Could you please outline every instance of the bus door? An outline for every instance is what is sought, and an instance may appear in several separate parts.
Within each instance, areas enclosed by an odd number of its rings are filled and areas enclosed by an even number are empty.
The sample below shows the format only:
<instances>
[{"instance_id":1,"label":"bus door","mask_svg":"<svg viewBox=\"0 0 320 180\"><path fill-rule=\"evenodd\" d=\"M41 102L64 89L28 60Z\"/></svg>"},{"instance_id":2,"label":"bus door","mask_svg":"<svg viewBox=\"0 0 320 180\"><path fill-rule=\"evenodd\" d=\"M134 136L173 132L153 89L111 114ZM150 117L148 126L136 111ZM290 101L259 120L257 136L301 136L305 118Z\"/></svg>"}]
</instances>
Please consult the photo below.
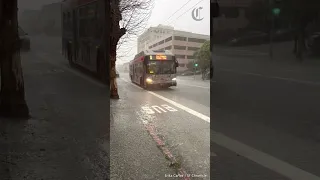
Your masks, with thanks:
<instances>
[{"instance_id":1,"label":"bus door","mask_svg":"<svg viewBox=\"0 0 320 180\"><path fill-rule=\"evenodd\" d=\"M147 69L148 69L147 66L146 62L148 62L144 60L142 63L143 69L142 67L143 72L142 75L144 82L147 77L148 72Z\"/></svg>"}]
</instances>

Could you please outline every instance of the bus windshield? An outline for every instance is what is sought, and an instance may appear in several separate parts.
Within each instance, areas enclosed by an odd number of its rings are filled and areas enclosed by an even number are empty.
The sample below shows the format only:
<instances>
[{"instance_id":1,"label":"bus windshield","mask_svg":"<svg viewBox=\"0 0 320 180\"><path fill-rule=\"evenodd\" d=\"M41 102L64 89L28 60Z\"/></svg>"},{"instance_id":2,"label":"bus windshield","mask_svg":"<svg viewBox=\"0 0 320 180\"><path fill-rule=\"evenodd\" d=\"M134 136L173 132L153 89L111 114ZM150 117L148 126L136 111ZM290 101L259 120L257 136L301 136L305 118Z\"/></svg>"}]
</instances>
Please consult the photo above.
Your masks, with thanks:
<instances>
[{"instance_id":1,"label":"bus windshield","mask_svg":"<svg viewBox=\"0 0 320 180\"><path fill-rule=\"evenodd\" d=\"M149 74L175 74L176 72L176 70L175 61L171 60L155 60L157 61L152 61L148 63L148 67L147 72Z\"/></svg>"}]
</instances>

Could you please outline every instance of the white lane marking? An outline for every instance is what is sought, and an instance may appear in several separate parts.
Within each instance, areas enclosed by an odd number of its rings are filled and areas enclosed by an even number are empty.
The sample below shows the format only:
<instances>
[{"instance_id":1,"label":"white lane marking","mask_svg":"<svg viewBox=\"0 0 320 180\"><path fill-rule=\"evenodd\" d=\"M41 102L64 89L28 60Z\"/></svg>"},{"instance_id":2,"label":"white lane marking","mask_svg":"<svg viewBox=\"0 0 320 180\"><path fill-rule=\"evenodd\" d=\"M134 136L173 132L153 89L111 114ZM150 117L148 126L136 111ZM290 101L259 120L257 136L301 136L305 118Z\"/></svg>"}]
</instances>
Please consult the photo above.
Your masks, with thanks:
<instances>
[{"instance_id":1,"label":"white lane marking","mask_svg":"<svg viewBox=\"0 0 320 180\"><path fill-rule=\"evenodd\" d=\"M298 168L286 162L279 160L274 157L263 152L257 150L238 141L232 139L220 133L210 130L210 141L228 149L248 159L257 163L264 167L268 168L276 172L293 180L302 180L306 179L311 180L320 180L320 178L308 172ZM146 91L149 93L167 102L172 104L181 109L186 108L187 112L200 118L210 123L210 118L195 111L181 105L175 102L150 91ZM135 85L137 88L142 88L136 85ZM123 79L125 82L129 83L129 82Z\"/></svg>"},{"instance_id":2,"label":"white lane marking","mask_svg":"<svg viewBox=\"0 0 320 180\"><path fill-rule=\"evenodd\" d=\"M238 141L232 139L220 133L211 130L211 132L210 141L228 149L261 165L276 172L293 180L320 180L320 177L318 177L310 173L278 159L274 157L248 146Z\"/></svg>"},{"instance_id":3,"label":"white lane marking","mask_svg":"<svg viewBox=\"0 0 320 180\"><path fill-rule=\"evenodd\" d=\"M155 112L148 106L142 106L141 108L143 112L147 113L148 114L155 114Z\"/></svg>"},{"instance_id":4,"label":"white lane marking","mask_svg":"<svg viewBox=\"0 0 320 180\"><path fill-rule=\"evenodd\" d=\"M175 112L178 111L178 110L168 105L164 104L160 106L164 107L166 110L167 110L171 112Z\"/></svg>"},{"instance_id":5,"label":"white lane marking","mask_svg":"<svg viewBox=\"0 0 320 180\"><path fill-rule=\"evenodd\" d=\"M150 114L155 114L155 111L161 114L161 113L174 112L179 111L170 106L165 104L164 104L160 106L154 105L150 106L152 107L146 106L142 106L141 108L145 113Z\"/></svg>"},{"instance_id":6,"label":"white lane marking","mask_svg":"<svg viewBox=\"0 0 320 180\"><path fill-rule=\"evenodd\" d=\"M210 123L210 117L206 116L205 115L198 112L194 110L180 104L176 102L162 96L156 93L149 91L147 91L148 93L153 95L177 107L197 117L209 123Z\"/></svg>"},{"instance_id":7,"label":"white lane marking","mask_svg":"<svg viewBox=\"0 0 320 180\"><path fill-rule=\"evenodd\" d=\"M156 105L151 106L152 108L153 109L159 113L163 113L162 112L166 113L168 111L166 111L160 107Z\"/></svg>"},{"instance_id":8,"label":"white lane marking","mask_svg":"<svg viewBox=\"0 0 320 180\"><path fill-rule=\"evenodd\" d=\"M182 85L186 86L197 87L199 88L210 89L210 87L204 86L193 85L181 83L178 81L178 85Z\"/></svg>"},{"instance_id":9,"label":"white lane marking","mask_svg":"<svg viewBox=\"0 0 320 180\"><path fill-rule=\"evenodd\" d=\"M56 62L54 62L47 60L48 56L48 54L46 53L36 53L38 54L34 54L39 57L48 63L52 65L62 69L66 71L70 72L77 76L82 78L100 87L107 87L106 85L99 82L81 73L76 71L76 70L71 69L70 67L64 66Z\"/></svg>"},{"instance_id":10,"label":"white lane marking","mask_svg":"<svg viewBox=\"0 0 320 180\"><path fill-rule=\"evenodd\" d=\"M194 110L180 104L176 102L162 96L156 93L150 91L146 91L146 92L155 96L162 100L167 102L187 112L209 123L210 123L210 117L209 117ZM142 89L144 89L132 83L129 83L139 88ZM130 82L123 78L120 78L124 81L128 83Z\"/></svg>"},{"instance_id":11,"label":"white lane marking","mask_svg":"<svg viewBox=\"0 0 320 180\"><path fill-rule=\"evenodd\" d=\"M299 80L291 78L286 78L274 76L268 76L256 73L245 72L237 71L230 69L226 69L222 68L219 70L230 72L241 74L256 76L258 76L266 78L282 80L292 82L304 84L316 85L320 85L320 82L316 82L308 81Z\"/></svg>"}]
</instances>

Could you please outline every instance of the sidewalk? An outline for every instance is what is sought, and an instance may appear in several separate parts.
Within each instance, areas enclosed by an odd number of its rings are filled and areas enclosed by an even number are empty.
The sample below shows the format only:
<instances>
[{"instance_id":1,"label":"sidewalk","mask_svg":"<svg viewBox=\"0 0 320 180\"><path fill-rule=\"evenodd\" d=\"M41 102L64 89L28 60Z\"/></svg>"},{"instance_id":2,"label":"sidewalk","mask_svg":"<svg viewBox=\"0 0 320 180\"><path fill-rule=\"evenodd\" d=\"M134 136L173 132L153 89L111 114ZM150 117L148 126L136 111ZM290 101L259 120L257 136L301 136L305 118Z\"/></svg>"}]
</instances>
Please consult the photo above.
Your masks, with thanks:
<instances>
[{"instance_id":1,"label":"sidewalk","mask_svg":"<svg viewBox=\"0 0 320 180\"><path fill-rule=\"evenodd\" d=\"M1 180L4 177L17 180L22 179L28 180L43 179L77 179L81 180L94 179L106 179L109 173L109 123L109 97L107 93L107 88L96 86L77 76L60 68L49 64L43 59L38 58L32 52L22 55L22 59L25 82L26 99L29 107L32 118L24 121L0 119L0 154ZM4 168L6 173L2 174Z\"/></svg>"},{"instance_id":2,"label":"sidewalk","mask_svg":"<svg viewBox=\"0 0 320 180\"><path fill-rule=\"evenodd\" d=\"M157 146L156 142L152 138L142 123L143 119L149 120L148 118L141 114L141 106L134 101L131 100L129 96L133 95L136 93L131 91L129 95L127 91L129 84L118 82L120 100L110 100L111 120L111 150L110 164L111 166L111 178L118 179L139 179L143 180L166 179L165 174L176 174L175 169L169 167L170 161L166 160L165 156ZM178 179L177 177L172 179Z\"/></svg>"}]
</instances>

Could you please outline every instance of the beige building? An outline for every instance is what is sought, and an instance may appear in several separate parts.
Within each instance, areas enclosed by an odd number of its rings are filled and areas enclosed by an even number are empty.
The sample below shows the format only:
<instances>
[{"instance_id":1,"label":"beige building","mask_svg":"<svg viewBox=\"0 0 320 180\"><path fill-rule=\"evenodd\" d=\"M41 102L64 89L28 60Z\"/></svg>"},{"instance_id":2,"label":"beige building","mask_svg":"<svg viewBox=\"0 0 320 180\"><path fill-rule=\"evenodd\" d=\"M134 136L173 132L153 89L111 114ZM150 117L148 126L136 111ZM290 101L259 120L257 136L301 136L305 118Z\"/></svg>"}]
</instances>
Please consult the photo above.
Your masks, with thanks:
<instances>
[{"instance_id":1,"label":"beige building","mask_svg":"<svg viewBox=\"0 0 320 180\"><path fill-rule=\"evenodd\" d=\"M187 65L190 61L193 62L194 60L193 53L197 50L202 46L205 41L210 40L210 36L208 35L197 34L188 32L175 30L172 34L163 38L158 39L150 43L149 47L148 47L144 49L159 50L170 50L176 57L180 65L178 68L178 71L183 71L187 69Z\"/></svg>"},{"instance_id":2,"label":"beige building","mask_svg":"<svg viewBox=\"0 0 320 180\"><path fill-rule=\"evenodd\" d=\"M167 36L172 34L174 30L174 28L170 26L161 25L161 24L156 27L151 27L138 37L137 53L149 48L151 42L155 40L160 39Z\"/></svg>"}]
</instances>

